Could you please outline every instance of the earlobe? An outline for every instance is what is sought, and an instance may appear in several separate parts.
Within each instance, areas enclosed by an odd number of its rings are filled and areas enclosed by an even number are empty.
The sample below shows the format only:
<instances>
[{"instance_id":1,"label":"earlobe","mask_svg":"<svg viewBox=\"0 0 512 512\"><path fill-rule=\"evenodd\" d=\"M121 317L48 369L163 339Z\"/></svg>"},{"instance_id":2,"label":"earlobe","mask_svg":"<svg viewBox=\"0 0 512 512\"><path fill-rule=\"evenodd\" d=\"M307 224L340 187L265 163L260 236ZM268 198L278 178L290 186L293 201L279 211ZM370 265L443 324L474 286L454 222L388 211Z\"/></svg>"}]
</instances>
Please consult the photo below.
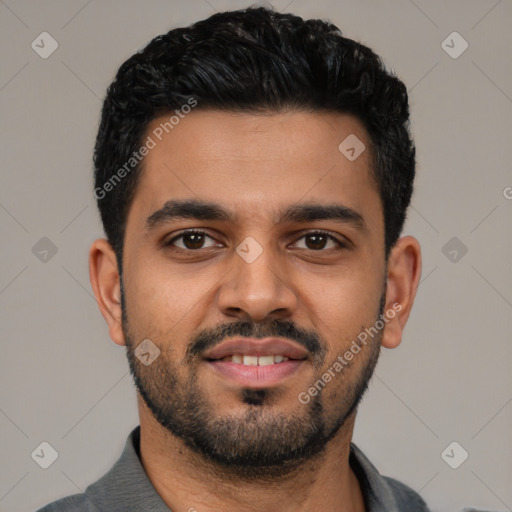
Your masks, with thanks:
<instances>
[{"instance_id":1,"label":"earlobe","mask_svg":"<svg viewBox=\"0 0 512 512\"><path fill-rule=\"evenodd\" d=\"M388 318L383 335L382 346L389 348L396 348L401 343L403 331L411 311L421 275L421 249L418 241L413 236L407 236L399 239L391 250L388 261L387 272L386 304L384 313Z\"/></svg>"},{"instance_id":2,"label":"earlobe","mask_svg":"<svg viewBox=\"0 0 512 512\"><path fill-rule=\"evenodd\" d=\"M111 339L118 345L125 345L124 334L122 328L122 317L121 300L120 279L115 252L112 247L106 239L99 239L94 241L90 249L89 258L89 271L90 281L101 313L107 323Z\"/></svg>"}]
</instances>

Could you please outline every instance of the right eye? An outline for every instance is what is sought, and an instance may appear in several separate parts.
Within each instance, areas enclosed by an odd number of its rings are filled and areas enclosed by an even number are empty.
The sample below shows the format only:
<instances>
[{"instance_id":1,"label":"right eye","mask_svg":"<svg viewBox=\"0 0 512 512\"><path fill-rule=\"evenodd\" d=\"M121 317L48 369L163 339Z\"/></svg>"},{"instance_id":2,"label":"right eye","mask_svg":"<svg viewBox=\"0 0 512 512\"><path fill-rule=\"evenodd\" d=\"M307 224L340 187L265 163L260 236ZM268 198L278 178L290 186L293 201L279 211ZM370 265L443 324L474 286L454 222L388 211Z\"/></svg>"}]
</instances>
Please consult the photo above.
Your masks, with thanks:
<instances>
[{"instance_id":1,"label":"right eye","mask_svg":"<svg viewBox=\"0 0 512 512\"><path fill-rule=\"evenodd\" d=\"M187 230L174 237L168 241L163 245L167 246L171 246L176 247L182 250L189 251L195 251L204 248L215 247L215 243L212 245L205 247L203 245L206 237L215 242L215 240L204 231L194 230ZM181 240L180 244L176 244L177 240Z\"/></svg>"}]
</instances>

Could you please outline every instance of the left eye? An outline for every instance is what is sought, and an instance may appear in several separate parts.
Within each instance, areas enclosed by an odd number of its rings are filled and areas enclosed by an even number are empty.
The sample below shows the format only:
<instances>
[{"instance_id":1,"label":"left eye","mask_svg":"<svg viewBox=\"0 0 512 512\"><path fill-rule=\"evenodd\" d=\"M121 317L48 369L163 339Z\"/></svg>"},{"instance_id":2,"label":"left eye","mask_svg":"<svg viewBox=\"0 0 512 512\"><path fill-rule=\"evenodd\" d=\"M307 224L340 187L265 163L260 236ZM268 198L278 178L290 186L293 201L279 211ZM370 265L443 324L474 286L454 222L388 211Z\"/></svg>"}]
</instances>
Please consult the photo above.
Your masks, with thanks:
<instances>
[{"instance_id":1,"label":"left eye","mask_svg":"<svg viewBox=\"0 0 512 512\"><path fill-rule=\"evenodd\" d=\"M335 247L340 247L344 245L331 235L323 232L313 232L303 235L299 240L305 239L307 241L305 243L306 247L298 247L301 248L315 250L329 249ZM328 242L332 243L331 247L325 247Z\"/></svg>"},{"instance_id":2,"label":"left eye","mask_svg":"<svg viewBox=\"0 0 512 512\"><path fill-rule=\"evenodd\" d=\"M196 250L216 246L216 241L204 231L186 231L168 241L165 245L177 247L184 250ZM336 247L344 247L342 243L330 234L319 231L307 233L301 236L295 243L296 245L299 241L304 240L304 245L298 249L308 249L316 251L326 249L330 249ZM204 246L205 239L209 239L213 242L208 246ZM330 243L330 247L325 246Z\"/></svg>"}]
</instances>

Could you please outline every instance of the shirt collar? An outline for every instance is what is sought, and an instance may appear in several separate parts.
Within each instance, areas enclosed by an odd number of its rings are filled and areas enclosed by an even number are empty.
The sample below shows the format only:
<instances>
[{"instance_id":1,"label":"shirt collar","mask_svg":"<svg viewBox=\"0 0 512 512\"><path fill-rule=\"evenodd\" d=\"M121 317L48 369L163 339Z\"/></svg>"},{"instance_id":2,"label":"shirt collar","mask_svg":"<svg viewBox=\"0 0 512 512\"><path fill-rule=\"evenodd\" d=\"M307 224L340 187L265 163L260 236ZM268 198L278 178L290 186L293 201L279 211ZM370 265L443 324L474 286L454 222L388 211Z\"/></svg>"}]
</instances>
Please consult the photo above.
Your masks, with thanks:
<instances>
[{"instance_id":1,"label":"shirt collar","mask_svg":"<svg viewBox=\"0 0 512 512\"><path fill-rule=\"evenodd\" d=\"M393 493L382 476L371 462L355 444L351 442L349 462L360 484L364 498L366 507L369 512L399 512L395 498Z\"/></svg>"},{"instance_id":2,"label":"shirt collar","mask_svg":"<svg viewBox=\"0 0 512 512\"><path fill-rule=\"evenodd\" d=\"M170 510L160 497L151 483L140 460L140 424L129 433L121 456L110 470L99 480L86 489L85 496L101 511L107 510L129 512L138 512L142 510L150 510L154 512L170 512ZM359 481L365 502L367 512L400 512L401 506L396 499L396 488L392 484L393 480L382 476L375 467L355 444L351 443L349 462Z\"/></svg>"},{"instance_id":3,"label":"shirt collar","mask_svg":"<svg viewBox=\"0 0 512 512\"><path fill-rule=\"evenodd\" d=\"M87 488L85 492L86 497L102 512L107 511L140 512L142 510L150 510L154 512L171 512L158 494L149 479L140 460L140 425L131 431L127 439L121 456L110 470L99 480Z\"/></svg>"}]
</instances>

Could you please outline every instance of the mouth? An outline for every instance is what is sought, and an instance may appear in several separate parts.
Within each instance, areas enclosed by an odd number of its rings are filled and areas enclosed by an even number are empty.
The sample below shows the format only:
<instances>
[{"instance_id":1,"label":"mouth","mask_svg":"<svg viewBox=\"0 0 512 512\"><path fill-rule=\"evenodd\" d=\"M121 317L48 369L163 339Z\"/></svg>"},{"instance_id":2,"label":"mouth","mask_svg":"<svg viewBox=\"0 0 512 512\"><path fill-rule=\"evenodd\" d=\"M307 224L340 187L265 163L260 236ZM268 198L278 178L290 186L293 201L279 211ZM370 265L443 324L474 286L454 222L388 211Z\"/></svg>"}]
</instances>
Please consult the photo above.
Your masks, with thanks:
<instances>
[{"instance_id":1,"label":"mouth","mask_svg":"<svg viewBox=\"0 0 512 512\"><path fill-rule=\"evenodd\" d=\"M253 389L275 386L282 384L284 380L297 372L304 366L308 359L308 351L297 343L286 340L271 338L260 340L245 338L224 342L205 354L205 361L216 374L235 383L240 386Z\"/></svg>"},{"instance_id":2,"label":"mouth","mask_svg":"<svg viewBox=\"0 0 512 512\"><path fill-rule=\"evenodd\" d=\"M265 355L257 356L259 355L254 355L232 354L234 355L229 355L221 359L212 359L209 361L214 361L231 362L237 364L242 364L248 366L265 366L269 365L282 363L290 360L290 358L286 356L278 354Z\"/></svg>"}]
</instances>

